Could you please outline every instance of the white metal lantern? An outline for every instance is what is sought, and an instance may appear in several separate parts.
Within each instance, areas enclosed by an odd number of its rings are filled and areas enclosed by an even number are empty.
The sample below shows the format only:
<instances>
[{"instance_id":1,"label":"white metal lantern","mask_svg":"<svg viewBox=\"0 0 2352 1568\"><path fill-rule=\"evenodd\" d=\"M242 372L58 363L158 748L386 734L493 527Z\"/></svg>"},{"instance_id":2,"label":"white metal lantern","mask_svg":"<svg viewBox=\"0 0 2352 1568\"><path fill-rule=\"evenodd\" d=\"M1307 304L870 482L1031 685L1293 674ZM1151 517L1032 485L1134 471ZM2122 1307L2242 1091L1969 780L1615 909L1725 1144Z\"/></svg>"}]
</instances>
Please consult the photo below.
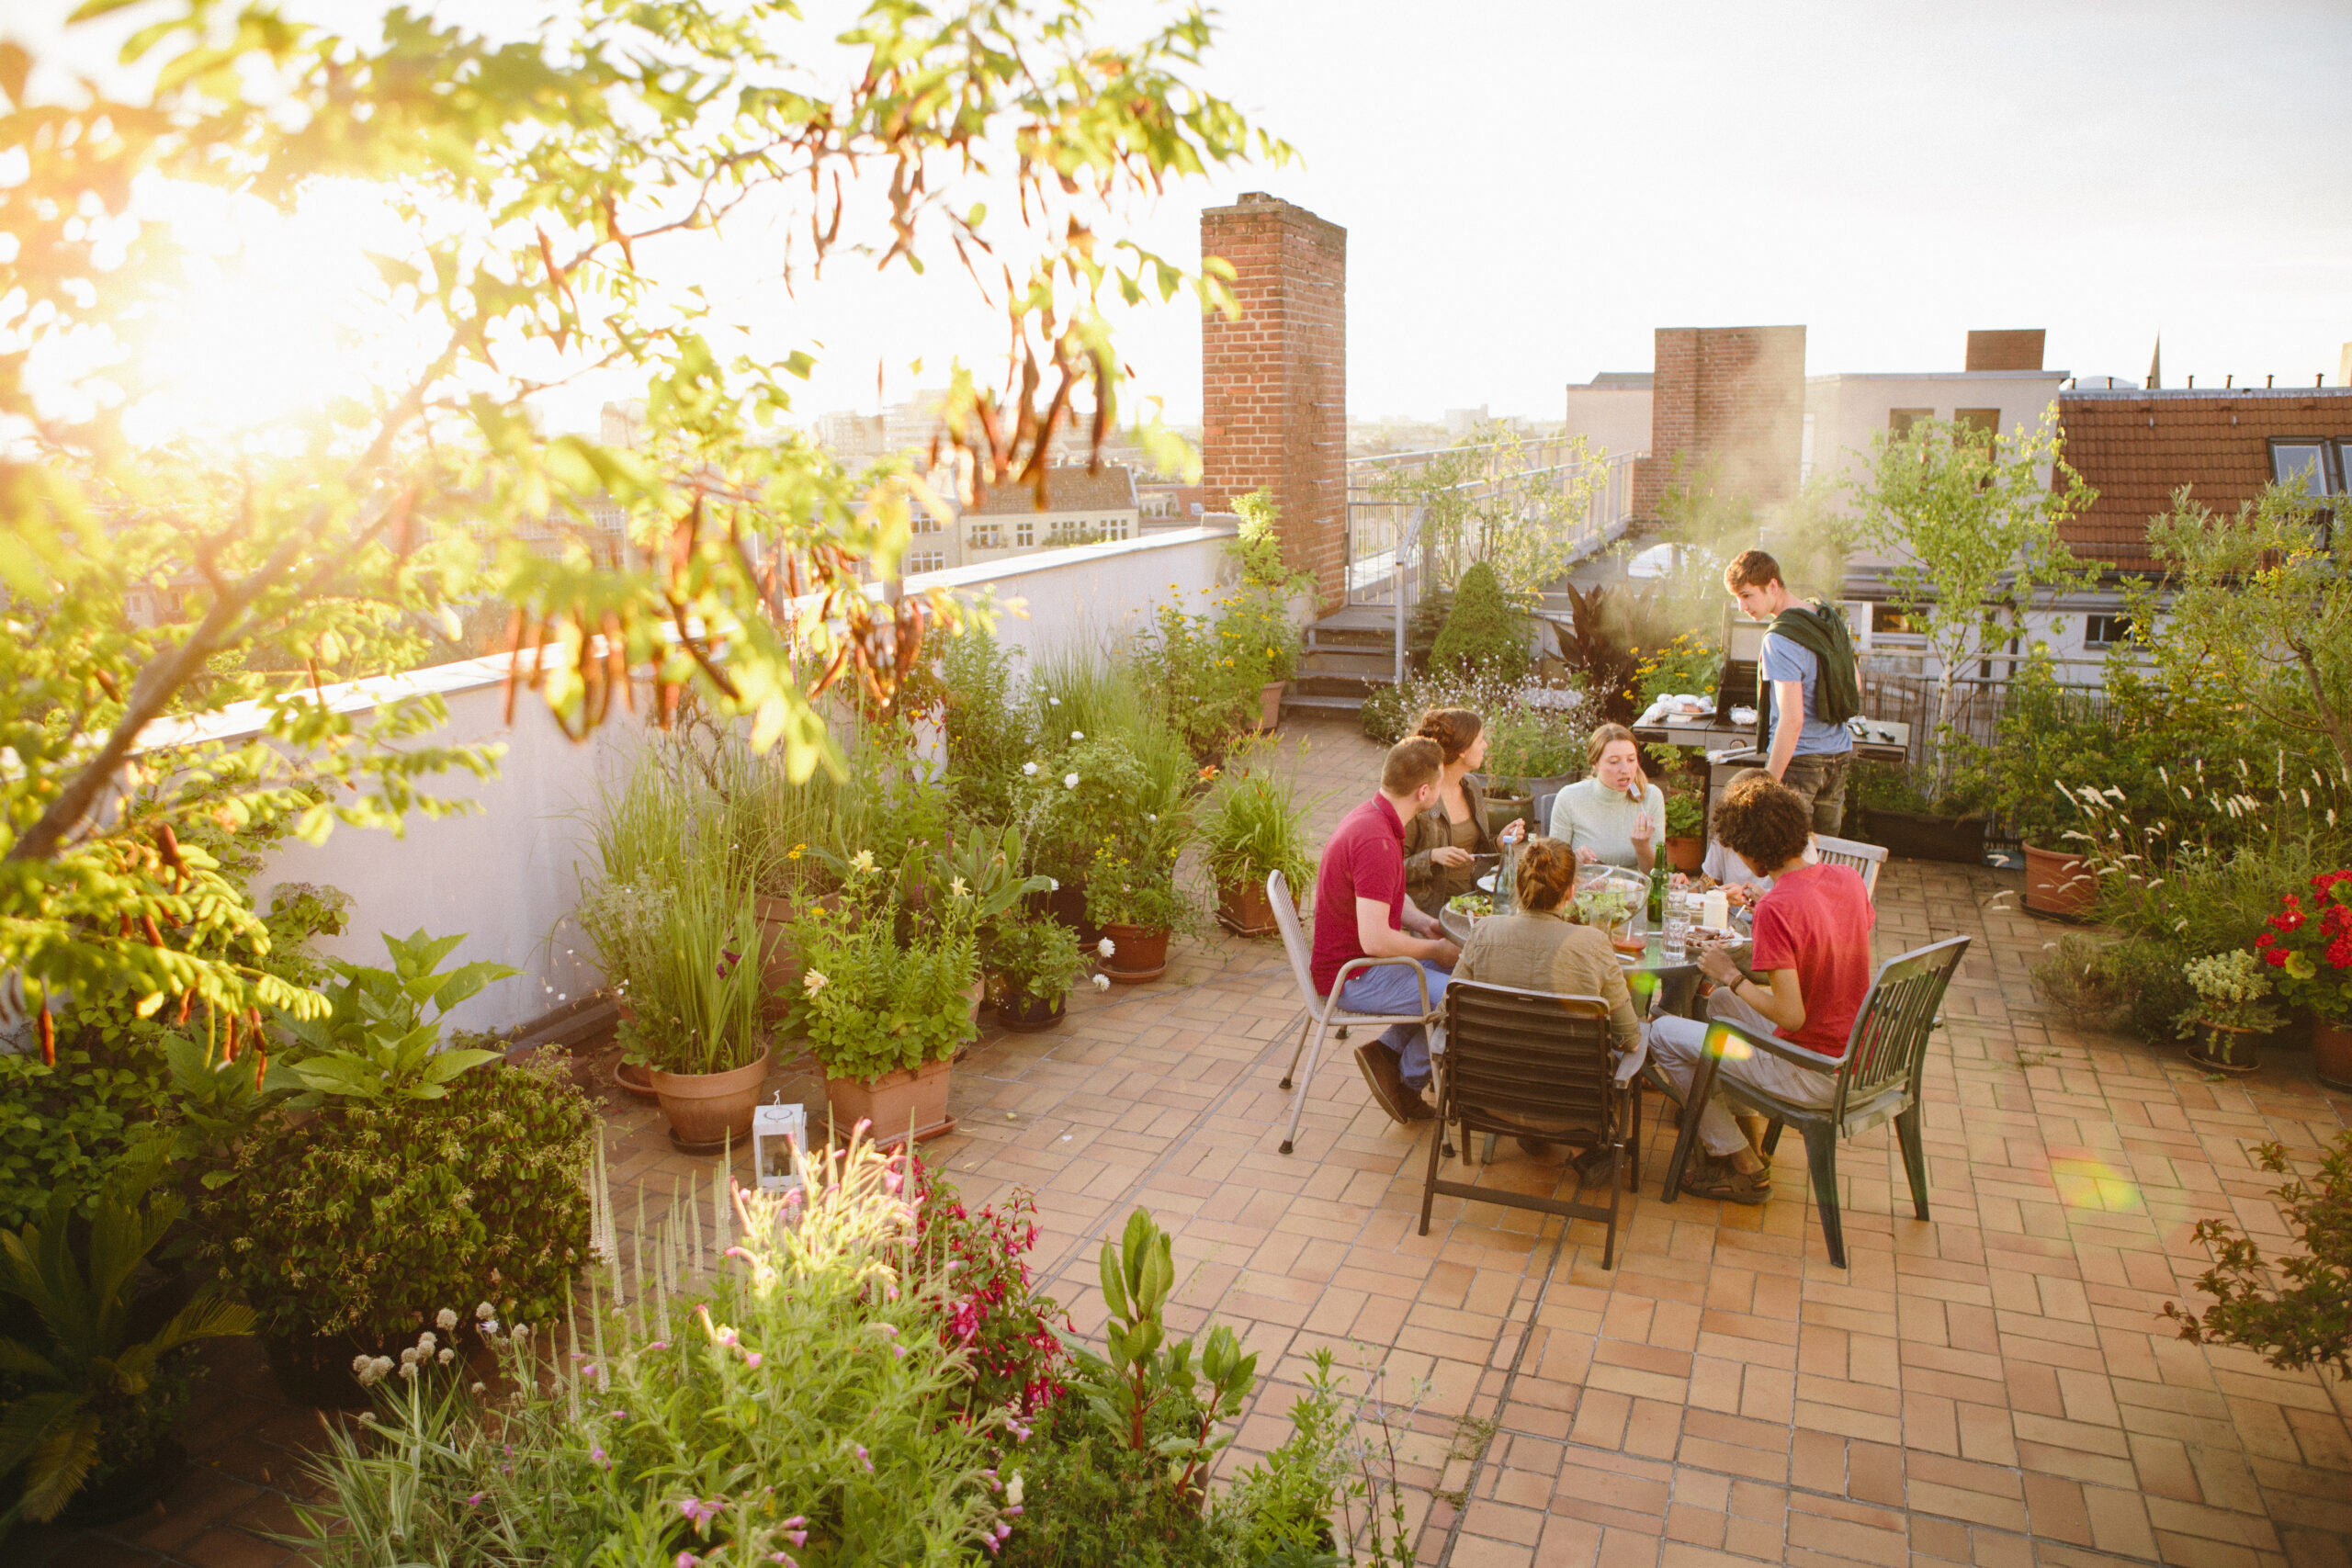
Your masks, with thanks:
<instances>
[{"instance_id":1,"label":"white metal lantern","mask_svg":"<svg viewBox=\"0 0 2352 1568\"><path fill-rule=\"evenodd\" d=\"M755 1107L752 1126L754 1167L759 1190L774 1194L803 1188L802 1156L806 1143L807 1111L802 1104L782 1104L779 1097L776 1102Z\"/></svg>"}]
</instances>

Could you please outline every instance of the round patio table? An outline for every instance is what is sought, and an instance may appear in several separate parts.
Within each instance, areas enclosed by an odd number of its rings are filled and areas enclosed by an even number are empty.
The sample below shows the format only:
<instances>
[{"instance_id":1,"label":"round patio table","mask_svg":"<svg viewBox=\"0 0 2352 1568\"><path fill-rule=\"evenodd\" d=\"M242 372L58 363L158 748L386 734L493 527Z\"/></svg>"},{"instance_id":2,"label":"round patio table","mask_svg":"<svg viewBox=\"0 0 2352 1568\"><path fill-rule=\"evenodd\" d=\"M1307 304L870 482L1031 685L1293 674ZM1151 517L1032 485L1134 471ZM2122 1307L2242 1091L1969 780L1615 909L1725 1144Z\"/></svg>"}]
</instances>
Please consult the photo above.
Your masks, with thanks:
<instances>
[{"instance_id":1,"label":"round patio table","mask_svg":"<svg viewBox=\"0 0 2352 1568\"><path fill-rule=\"evenodd\" d=\"M1695 944L1687 949L1682 958L1667 958L1662 932L1647 932L1643 952L1637 954L1619 950L1618 958L1629 978L1636 975L1653 975L1664 989L1667 1010L1687 1017L1696 996L1698 973ZM1439 915L1442 930L1458 944L1466 943L1472 926L1469 917L1447 908ZM1735 955L1747 944L1743 941L1730 945Z\"/></svg>"}]
</instances>

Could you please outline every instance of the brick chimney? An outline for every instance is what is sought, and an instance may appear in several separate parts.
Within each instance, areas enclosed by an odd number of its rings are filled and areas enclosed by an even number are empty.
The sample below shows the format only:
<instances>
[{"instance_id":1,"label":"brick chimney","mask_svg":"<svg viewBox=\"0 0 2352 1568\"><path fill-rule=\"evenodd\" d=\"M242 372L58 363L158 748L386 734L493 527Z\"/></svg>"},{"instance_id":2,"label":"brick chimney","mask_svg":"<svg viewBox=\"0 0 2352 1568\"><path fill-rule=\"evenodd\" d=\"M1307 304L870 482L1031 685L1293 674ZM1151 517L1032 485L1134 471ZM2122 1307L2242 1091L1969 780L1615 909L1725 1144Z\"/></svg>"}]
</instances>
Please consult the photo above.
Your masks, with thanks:
<instances>
[{"instance_id":1,"label":"brick chimney","mask_svg":"<svg viewBox=\"0 0 2352 1568\"><path fill-rule=\"evenodd\" d=\"M1234 498L1264 487L1281 508L1285 558L1293 569L1314 572L1325 608L1344 602L1346 553L1345 230L1265 193L1252 192L1232 206L1204 210L1201 220L1202 255L1221 257L1234 267L1238 320L1213 311L1203 322L1204 497L1207 511L1228 511Z\"/></svg>"},{"instance_id":2,"label":"brick chimney","mask_svg":"<svg viewBox=\"0 0 2352 1568\"><path fill-rule=\"evenodd\" d=\"M1759 503L1789 500L1796 491L1802 452L1804 385L1805 327L1796 325L1656 330L1650 457L1636 463L1633 515L1638 521L1657 520L1659 501L1673 485L1710 475L1717 491L1744 493Z\"/></svg>"},{"instance_id":3,"label":"brick chimney","mask_svg":"<svg viewBox=\"0 0 2352 1568\"><path fill-rule=\"evenodd\" d=\"M2009 329L2002 330L1972 330L1967 333L1965 368L1969 372L1984 371L2034 372L2041 370L2045 348L2046 329Z\"/></svg>"}]
</instances>

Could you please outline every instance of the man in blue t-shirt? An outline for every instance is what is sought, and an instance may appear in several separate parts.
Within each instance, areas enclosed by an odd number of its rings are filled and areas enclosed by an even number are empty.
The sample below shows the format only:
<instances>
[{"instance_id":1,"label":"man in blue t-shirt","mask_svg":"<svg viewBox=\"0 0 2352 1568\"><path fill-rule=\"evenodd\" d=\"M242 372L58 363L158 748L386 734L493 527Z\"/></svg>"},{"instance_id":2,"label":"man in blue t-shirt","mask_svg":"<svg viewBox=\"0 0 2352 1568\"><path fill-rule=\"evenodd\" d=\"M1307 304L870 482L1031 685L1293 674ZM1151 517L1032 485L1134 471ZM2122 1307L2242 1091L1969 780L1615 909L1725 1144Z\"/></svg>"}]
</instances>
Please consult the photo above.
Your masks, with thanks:
<instances>
[{"instance_id":1,"label":"man in blue t-shirt","mask_svg":"<svg viewBox=\"0 0 2352 1568\"><path fill-rule=\"evenodd\" d=\"M1859 685L1851 643L1841 618L1826 606L1798 601L1782 581L1777 560L1763 551L1751 549L1738 556L1725 570L1725 584L1747 615L1771 624L1762 642L1760 682L1767 697L1759 705L1760 748L1766 750L1765 769L1804 798L1817 834L1836 836L1840 829L1853 741L1844 721L1859 712Z\"/></svg>"}]
</instances>

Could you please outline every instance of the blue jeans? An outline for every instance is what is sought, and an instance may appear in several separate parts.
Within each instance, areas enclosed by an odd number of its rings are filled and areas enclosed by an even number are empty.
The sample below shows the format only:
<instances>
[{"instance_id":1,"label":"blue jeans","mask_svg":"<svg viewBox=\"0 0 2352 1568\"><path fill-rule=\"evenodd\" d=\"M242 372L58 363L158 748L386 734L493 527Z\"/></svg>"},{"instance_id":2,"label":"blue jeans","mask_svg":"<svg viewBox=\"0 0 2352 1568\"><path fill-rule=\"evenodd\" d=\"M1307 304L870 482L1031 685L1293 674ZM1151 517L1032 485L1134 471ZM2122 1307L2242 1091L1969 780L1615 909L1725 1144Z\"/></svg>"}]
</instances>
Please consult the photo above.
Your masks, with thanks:
<instances>
[{"instance_id":1,"label":"blue jeans","mask_svg":"<svg viewBox=\"0 0 2352 1568\"><path fill-rule=\"evenodd\" d=\"M1359 1013L1387 1014L1417 1012L1421 1008L1420 990L1411 971L1399 964L1385 964L1356 974L1341 987L1336 998L1340 1008ZM1428 1037L1420 1024L1399 1024L1392 1026L1378 1038L1381 1043L1399 1057L1400 1077L1408 1086L1419 1090L1428 1085L1431 1072ZM1423 960L1419 966L1427 980L1430 1007L1441 1009L1450 973Z\"/></svg>"}]
</instances>

